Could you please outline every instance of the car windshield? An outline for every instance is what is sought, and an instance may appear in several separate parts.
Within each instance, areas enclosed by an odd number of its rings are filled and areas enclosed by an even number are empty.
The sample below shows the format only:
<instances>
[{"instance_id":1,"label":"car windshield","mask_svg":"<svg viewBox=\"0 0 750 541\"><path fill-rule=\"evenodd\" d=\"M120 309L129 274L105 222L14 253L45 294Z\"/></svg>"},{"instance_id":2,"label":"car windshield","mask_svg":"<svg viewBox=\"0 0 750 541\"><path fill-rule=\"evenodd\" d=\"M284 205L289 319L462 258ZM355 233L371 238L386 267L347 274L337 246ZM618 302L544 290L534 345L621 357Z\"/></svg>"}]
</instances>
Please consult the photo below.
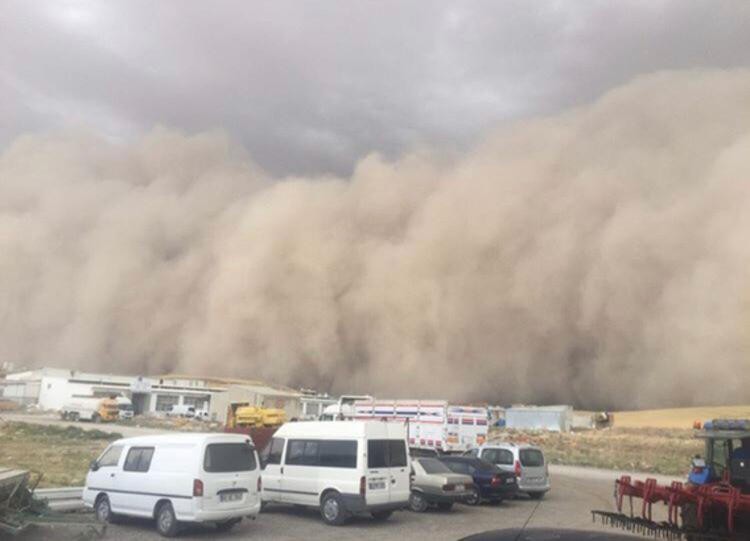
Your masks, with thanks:
<instances>
[{"instance_id":1,"label":"car windshield","mask_svg":"<svg viewBox=\"0 0 750 541\"><path fill-rule=\"evenodd\" d=\"M541 451L537 449L522 449L520 452L520 461L522 466L529 467L539 467L544 465L544 459L543 455Z\"/></svg>"},{"instance_id":2,"label":"car windshield","mask_svg":"<svg viewBox=\"0 0 750 541\"><path fill-rule=\"evenodd\" d=\"M417 460L422 467L426 473L430 474L453 473L445 464L434 458L419 458Z\"/></svg>"}]
</instances>

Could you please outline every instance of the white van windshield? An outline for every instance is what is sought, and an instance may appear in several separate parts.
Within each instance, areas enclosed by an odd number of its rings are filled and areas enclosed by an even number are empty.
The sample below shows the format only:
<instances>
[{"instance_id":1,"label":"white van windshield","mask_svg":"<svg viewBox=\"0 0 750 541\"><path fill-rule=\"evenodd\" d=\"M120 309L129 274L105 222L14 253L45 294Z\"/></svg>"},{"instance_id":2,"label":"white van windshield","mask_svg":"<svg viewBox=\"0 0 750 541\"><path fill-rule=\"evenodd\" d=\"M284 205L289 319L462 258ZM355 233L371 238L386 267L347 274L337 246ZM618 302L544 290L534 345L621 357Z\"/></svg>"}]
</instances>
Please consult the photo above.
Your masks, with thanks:
<instances>
[{"instance_id":1,"label":"white van windshield","mask_svg":"<svg viewBox=\"0 0 750 541\"><path fill-rule=\"evenodd\" d=\"M246 471L251 471L256 469L256 464L255 453L253 447L246 443L216 443L207 445L204 460L204 471L212 473L220 473Z\"/></svg>"}]
</instances>

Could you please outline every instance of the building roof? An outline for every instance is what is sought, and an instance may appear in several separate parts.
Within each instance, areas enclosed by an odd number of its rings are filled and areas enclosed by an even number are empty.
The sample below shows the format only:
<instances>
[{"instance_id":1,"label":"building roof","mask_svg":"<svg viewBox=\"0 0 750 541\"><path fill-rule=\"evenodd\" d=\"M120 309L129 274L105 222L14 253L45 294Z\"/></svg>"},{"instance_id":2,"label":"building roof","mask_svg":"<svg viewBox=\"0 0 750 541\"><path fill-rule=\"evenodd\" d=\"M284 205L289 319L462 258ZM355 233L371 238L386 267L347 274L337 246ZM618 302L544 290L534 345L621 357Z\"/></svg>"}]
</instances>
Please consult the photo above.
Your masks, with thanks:
<instances>
[{"instance_id":1,"label":"building roof","mask_svg":"<svg viewBox=\"0 0 750 541\"><path fill-rule=\"evenodd\" d=\"M185 374L176 374L171 373L152 377L158 379L189 380L200 380L210 385L227 387L232 386L238 386L252 388L263 388L283 394L302 395L299 391L283 385L270 383L258 380L217 376L192 376Z\"/></svg>"}]
</instances>

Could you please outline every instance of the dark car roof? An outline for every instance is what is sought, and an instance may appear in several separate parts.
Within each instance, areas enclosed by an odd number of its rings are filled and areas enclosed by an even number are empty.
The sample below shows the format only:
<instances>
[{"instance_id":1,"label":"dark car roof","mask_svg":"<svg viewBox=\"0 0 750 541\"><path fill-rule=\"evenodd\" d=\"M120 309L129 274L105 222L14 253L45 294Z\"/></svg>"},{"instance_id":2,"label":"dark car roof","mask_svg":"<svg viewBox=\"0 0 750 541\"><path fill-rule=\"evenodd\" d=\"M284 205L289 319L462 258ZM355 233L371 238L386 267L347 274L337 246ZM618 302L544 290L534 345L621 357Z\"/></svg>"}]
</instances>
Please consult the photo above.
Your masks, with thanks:
<instances>
[{"instance_id":1,"label":"dark car roof","mask_svg":"<svg viewBox=\"0 0 750 541\"><path fill-rule=\"evenodd\" d=\"M631 541L635 538L629 535L624 535L602 531L569 530L548 528L533 528L521 530L517 528L512 529L494 530L472 535L459 540L462 541Z\"/></svg>"}]
</instances>

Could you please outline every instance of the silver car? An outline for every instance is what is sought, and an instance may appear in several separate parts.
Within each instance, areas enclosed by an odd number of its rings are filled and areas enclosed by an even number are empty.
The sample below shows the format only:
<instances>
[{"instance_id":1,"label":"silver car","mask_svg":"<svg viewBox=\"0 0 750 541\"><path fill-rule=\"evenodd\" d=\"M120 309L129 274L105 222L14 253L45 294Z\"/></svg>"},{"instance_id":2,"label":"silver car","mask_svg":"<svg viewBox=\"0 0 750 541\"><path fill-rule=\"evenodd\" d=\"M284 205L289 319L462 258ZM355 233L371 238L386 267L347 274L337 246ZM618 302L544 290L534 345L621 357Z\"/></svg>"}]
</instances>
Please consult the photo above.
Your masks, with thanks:
<instances>
[{"instance_id":1,"label":"silver car","mask_svg":"<svg viewBox=\"0 0 750 541\"><path fill-rule=\"evenodd\" d=\"M525 493L534 499L541 499L551 488L547 463L542 450L538 447L526 444L502 443L489 443L465 453L468 455L481 458L494 464L504 470L514 472L518 480L518 486L519 492Z\"/></svg>"},{"instance_id":2,"label":"silver car","mask_svg":"<svg viewBox=\"0 0 750 541\"><path fill-rule=\"evenodd\" d=\"M427 510L430 505L435 505L441 510L449 511L455 502L462 502L468 499L472 494L473 480L471 476L455 473L438 459L429 457L412 458L412 482L409 506L412 511L423 512Z\"/></svg>"}]
</instances>

